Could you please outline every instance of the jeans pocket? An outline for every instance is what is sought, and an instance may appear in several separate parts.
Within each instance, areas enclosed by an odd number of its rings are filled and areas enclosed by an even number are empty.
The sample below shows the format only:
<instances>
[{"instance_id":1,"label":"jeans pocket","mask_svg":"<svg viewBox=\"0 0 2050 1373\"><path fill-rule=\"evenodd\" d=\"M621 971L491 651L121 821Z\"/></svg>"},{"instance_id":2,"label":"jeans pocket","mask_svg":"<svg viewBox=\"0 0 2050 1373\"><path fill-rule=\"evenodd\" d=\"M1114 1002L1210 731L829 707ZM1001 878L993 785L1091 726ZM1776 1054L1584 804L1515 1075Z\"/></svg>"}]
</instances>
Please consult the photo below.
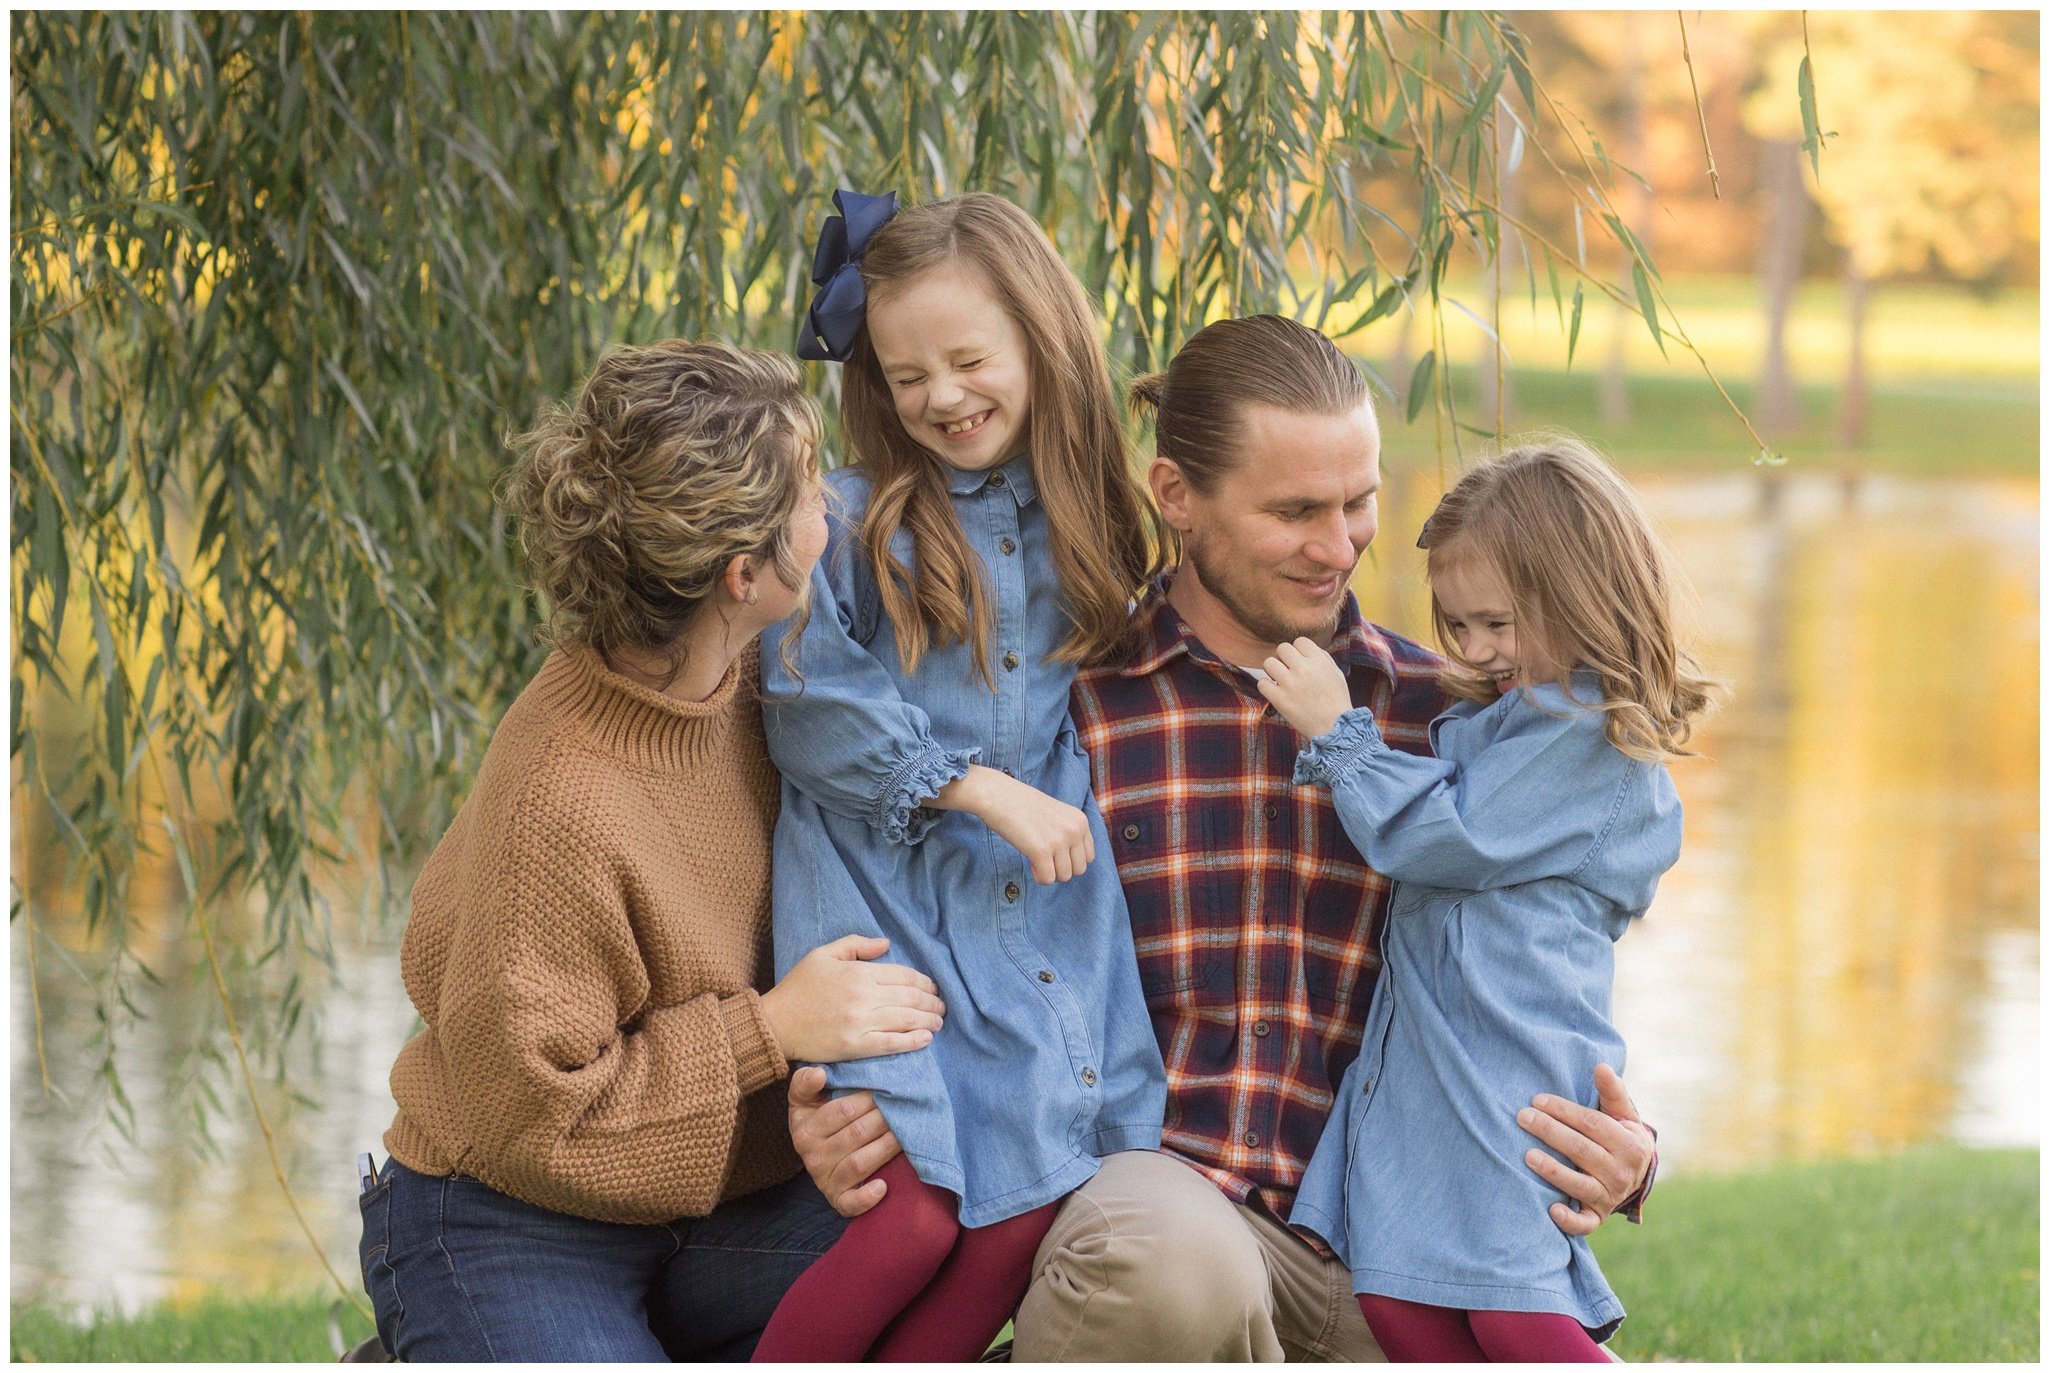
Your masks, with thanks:
<instances>
[{"instance_id":1,"label":"jeans pocket","mask_svg":"<svg viewBox=\"0 0 2050 1373\"><path fill-rule=\"evenodd\" d=\"M395 1165L388 1165L385 1178L358 1198L363 1227L359 1255L365 1291L371 1303L379 1339L388 1352L396 1353L398 1332L404 1313L390 1256L390 1214Z\"/></svg>"}]
</instances>

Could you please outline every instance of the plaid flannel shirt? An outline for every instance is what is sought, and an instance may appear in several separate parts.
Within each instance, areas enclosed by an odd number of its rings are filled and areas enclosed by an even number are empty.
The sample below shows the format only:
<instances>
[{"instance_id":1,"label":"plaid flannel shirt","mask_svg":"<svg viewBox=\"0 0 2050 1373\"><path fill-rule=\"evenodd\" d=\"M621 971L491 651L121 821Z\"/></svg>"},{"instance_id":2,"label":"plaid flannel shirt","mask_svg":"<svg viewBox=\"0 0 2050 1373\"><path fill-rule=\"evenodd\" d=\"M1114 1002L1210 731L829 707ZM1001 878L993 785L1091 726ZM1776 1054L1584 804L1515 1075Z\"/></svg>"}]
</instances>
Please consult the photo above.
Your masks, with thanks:
<instances>
[{"instance_id":1,"label":"plaid flannel shirt","mask_svg":"<svg viewBox=\"0 0 2050 1373\"><path fill-rule=\"evenodd\" d=\"M1135 611L1146 625L1145 643L1125 666L1083 671L1072 688L1073 711L1130 908L1141 979L1166 1066L1170 1094L1162 1146L1189 1161L1237 1201L1255 1200L1283 1219L1331 1111L1335 1088L1357 1053L1379 963L1377 948L1391 883L1367 866L1341 827L1327 790L1292 784L1294 760L1303 742L1260 695L1253 676L1205 650L1167 601L1163 577ZM1354 705L1370 707L1385 737L1397 748L1428 754L1427 723L1448 704L1436 677L1443 660L1407 638L1366 623L1348 593L1332 653L1350 677Z\"/></svg>"}]
</instances>

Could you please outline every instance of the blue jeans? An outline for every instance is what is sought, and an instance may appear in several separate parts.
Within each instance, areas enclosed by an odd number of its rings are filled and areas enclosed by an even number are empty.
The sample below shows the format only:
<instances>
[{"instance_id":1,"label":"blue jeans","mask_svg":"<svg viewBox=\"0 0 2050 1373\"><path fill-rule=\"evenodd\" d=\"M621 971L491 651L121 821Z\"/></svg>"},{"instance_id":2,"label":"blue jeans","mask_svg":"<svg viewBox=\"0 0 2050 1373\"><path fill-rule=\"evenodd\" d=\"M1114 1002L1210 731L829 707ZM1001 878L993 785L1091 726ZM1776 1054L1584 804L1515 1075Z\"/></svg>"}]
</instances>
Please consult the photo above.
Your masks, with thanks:
<instances>
[{"instance_id":1,"label":"blue jeans","mask_svg":"<svg viewBox=\"0 0 2050 1373\"><path fill-rule=\"evenodd\" d=\"M393 1161L376 1187L361 1196L363 1273L383 1346L405 1362L745 1361L787 1287L838 1238L844 1223L806 1176L722 1204L709 1216L649 1226L587 1220L518 1201L468 1176L423 1176Z\"/></svg>"}]
</instances>

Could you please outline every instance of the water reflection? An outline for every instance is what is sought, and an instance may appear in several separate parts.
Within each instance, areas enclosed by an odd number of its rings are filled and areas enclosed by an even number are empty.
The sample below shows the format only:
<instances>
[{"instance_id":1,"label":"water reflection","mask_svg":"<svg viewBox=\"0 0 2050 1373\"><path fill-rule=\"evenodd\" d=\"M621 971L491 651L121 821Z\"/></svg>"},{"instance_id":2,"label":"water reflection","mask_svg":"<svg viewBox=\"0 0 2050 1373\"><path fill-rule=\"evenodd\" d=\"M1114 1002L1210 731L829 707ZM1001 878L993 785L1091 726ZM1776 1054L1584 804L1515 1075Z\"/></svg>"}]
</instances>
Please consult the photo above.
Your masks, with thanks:
<instances>
[{"instance_id":1,"label":"water reflection","mask_svg":"<svg viewBox=\"0 0 2050 1373\"><path fill-rule=\"evenodd\" d=\"M1937 1137L1989 1145L2038 1143L2037 493L2035 482L1867 481L1848 502L1836 480L1745 472L1711 480L1639 482L1700 592L1700 643L1737 694L1699 738L1707 758L1675 768L1688 811L1686 850L1649 917L1620 947L1618 1019L1633 1046L1628 1080L1662 1133L1666 1167L1685 1170L1884 1148ZM231 1078L215 1131L220 1157L204 1159L167 1092L190 1028L213 1018L212 994L174 943L150 951L166 985L139 993L150 1020L118 1052L140 1142L133 1147L99 1120L89 1055L52 1061L53 1082L77 1107L40 1095L21 920L13 932L13 1295L132 1305L203 1286L264 1288L318 1283L323 1276L278 1194L262 1140ZM319 1105L294 1105L280 1088L266 1095L294 1187L336 1266L354 1274L353 1154L373 1144L392 1112L384 1077L412 1024L390 940L367 938L337 950L337 976L317 997L322 1033L285 1066L284 1081L308 1086ZM1388 535L1357 580L1369 616L1423 634L1425 597L1411 536L1438 496L1436 476L1395 473L1385 514ZM39 966L46 1040L53 1046L85 1043L96 1022L77 978L46 952Z\"/></svg>"},{"instance_id":2,"label":"water reflection","mask_svg":"<svg viewBox=\"0 0 2050 1373\"><path fill-rule=\"evenodd\" d=\"M283 1203L265 1144L236 1076L212 1072L224 1108L209 1118L214 1152L209 1156L171 1084L204 1068L185 1059L190 1021L215 1017L212 987L167 960L153 964L165 985L139 989L135 1001L148 1018L115 1051L122 1086L133 1107L134 1143L106 1121L94 1055L54 1057L49 1064L55 1095L44 1098L37 1069L21 929L16 922L13 969L11 1189L12 1294L64 1303L135 1306L213 1288L247 1291L299 1288L325 1280L304 1233ZM336 973L321 991L318 1029L288 1057L281 1087L260 1072L264 1107L295 1195L331 1261L347 1281L355 1275L354 1153L375 1145L392 1112L386 1082L392 1057L418 1023L399 983L395 950L372 941L337 950ZM43 956L42 1011L49 1045L85 1045L97 1026L97 1007L76 976L54 971Z\"/></svg>"}]
</instances>

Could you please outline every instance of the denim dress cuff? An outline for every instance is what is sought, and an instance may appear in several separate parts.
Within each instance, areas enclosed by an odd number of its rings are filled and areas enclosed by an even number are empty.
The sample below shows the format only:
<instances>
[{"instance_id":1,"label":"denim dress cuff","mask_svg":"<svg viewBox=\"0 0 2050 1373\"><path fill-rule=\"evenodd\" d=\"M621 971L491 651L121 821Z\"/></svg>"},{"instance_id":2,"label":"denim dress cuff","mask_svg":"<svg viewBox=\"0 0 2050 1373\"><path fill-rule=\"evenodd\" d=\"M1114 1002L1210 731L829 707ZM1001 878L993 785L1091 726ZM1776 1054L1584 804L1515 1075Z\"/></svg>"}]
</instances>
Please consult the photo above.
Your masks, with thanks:
<instances>
[{"instance_id":1,"label":"denim dress cuff","mask_svg":"<svg viewBox=\"0 0 2050 1373\"><path fill-rule=\"evenodd\" d=\"M891 842L908 845L920 842L939 816L937 811L922 805L945 787L966 775L969 766L979 755L980 749L949 751L934 743L902 765L876 797L869 820Z\"/></svg>"},{"instance_id":2,"label":"denim dress cuff","mask_svg":"<svg viewBox=\"0 0 2050 1373\"><path fill-rule=\"evenodd\" d=\"M1296 759L1293 781L1296 785L1323 784L1329 786L1335 785L1359 766L1362 761L1385 746L1371 711L1365 708L1355 708L1342 714L1332 729L1306 745Z\"/></svg>"}]
</instances>

